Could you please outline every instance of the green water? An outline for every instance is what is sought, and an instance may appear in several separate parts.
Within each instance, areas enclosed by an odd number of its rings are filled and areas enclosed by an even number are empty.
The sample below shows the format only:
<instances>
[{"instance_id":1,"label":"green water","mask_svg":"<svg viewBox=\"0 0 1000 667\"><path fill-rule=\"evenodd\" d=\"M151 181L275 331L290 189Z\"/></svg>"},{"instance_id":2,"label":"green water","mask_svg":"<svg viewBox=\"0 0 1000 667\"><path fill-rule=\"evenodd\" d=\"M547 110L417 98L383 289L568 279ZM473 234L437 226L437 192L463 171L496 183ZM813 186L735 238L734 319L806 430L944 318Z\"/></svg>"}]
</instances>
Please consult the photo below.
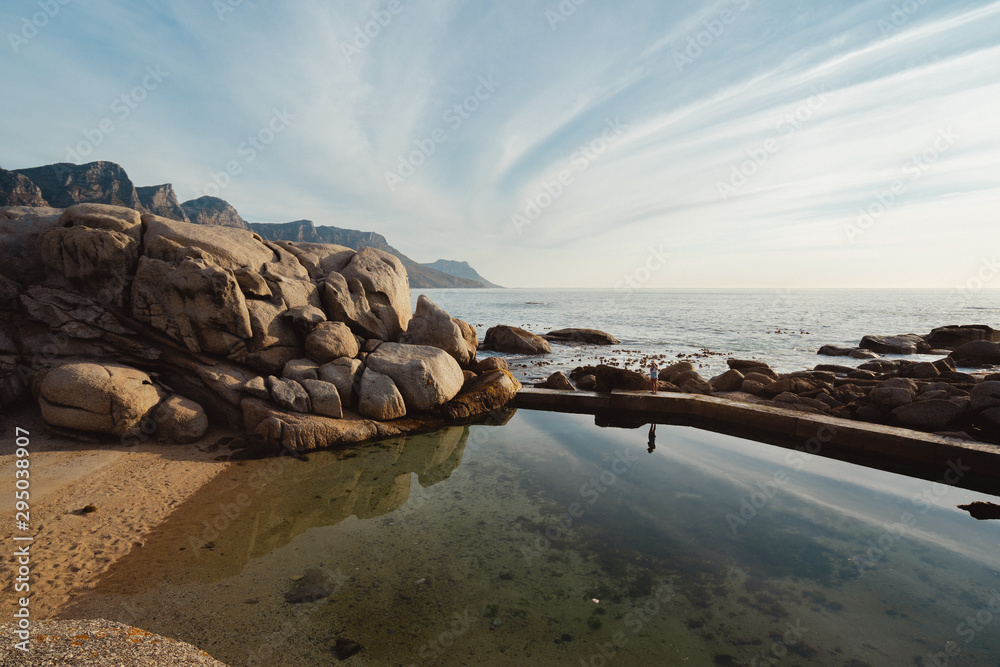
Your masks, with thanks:
<instances>
[{"instance_id":1,"label":"green water","mask_svg":"<svg viewBox=\"0 0 1000 667\"><path fill-rule=\"evenodd\" d=\"M1000 522L977 521L954 506L990 496L686 427L659 425L654 452L647 452L648 431L597 428L590 417L521 411L504 427L464 426L345 451L310 454L309 460L279 459L235 465L183 506L66 612L65 617L101 616L188 641L231 665L329 665L375 665L998 665L1000 657Z\"/></svg>"}]
</instances>

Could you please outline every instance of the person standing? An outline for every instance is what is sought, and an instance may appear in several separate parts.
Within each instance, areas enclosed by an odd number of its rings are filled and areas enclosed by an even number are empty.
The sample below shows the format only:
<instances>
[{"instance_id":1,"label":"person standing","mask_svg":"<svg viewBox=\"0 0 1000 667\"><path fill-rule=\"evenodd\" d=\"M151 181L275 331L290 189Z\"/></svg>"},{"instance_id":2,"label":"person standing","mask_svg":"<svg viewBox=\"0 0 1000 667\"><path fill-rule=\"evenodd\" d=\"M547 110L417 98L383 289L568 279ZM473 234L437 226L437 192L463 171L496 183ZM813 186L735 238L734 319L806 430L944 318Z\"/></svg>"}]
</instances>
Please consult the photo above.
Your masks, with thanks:
<instances>
[{"instance_id":1,"label":"person standing","mask_svg":"<svg viewBox=\"0 0 1000 667\"><path fill-rule=\"evenodd\" d=\"M658 368L655 362L651 364L650 371L650 376L651 390L653 394L658 394Z\"/></svg>"}]
</instances>

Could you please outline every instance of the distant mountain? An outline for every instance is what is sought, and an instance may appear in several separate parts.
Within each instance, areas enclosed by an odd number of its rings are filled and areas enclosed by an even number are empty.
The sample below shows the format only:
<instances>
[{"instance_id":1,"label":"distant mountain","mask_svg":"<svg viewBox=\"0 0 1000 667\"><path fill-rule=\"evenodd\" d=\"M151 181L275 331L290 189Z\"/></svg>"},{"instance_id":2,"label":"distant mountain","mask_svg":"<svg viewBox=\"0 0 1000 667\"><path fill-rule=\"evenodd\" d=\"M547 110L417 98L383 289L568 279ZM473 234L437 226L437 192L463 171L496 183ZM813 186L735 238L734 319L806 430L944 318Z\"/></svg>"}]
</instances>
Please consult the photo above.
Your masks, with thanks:
<instances>
[{"instance_id":1,"label":"distant mountain","mask_svg":"<svg viewBox=\"0 0 1000 667\"><path fill-rule=\"evenodd\" d=\"M280 224L247 223L231 204L220 198L205 196L179 204L171 184L136 187L120 165L104 160L81 165L62 163L9 171L0 169L0 206L50 206L56 208L66 208L78 203L101 203L122 206L172 219L199 224L251 229L265 239L335 244L352 248L371 247L383 250L398 257L407 269L411 288L480 288L494 285L482 279L466 262L451 262L458 267L446 272L418 263L391 246L381 234L326 226L316 226L312 221L304 220Z\"/></svg>"},{"instance_id":2,"label":"distant mountain","mask_svg":"<svg viewBox=\"0 0 1000 667\"><path fill-rule=\"evenodd\" d=\"M216 197L204 196L197 199L184 202L180 206L191 222L206 225L232 227L242 229L248 229L248 224L238 213L235 208L226 201Z\"/></svg>"},{"instance_id":3,"label":"distant mountain","mask_svg":"<svg viewBox=\"0 0 1000 667\"><path fill-rule=\"evenodd\" d=\"M134 185L122 167L112 162L99 161L81 165L62 163L33 168L14 170L25 176L39 188L43 197L51 207L66 208L77 203L98 203L109 204L144 210Z\"/></svg>"},{"instance_id":4,"label":"distant mountain","mask_svg":"<svg viewBox=\"0 0 1000 667\"><path fill-rule=\"evenodd\" d=\"M0 206L48 206L40 190L28 177L16 172L0 169Z\"/></svg>"},{"instance_id":5,"label":"distant mountain","mask_svg":"<svg viewBox=\"0 0 1000 667\"><path fill-rule=\"evenodd\" d=\"M136 187L140 202L147 211L159 216L186 222L191 222L178 200L170 183L154 186Z\"/></svg>"},{"instance_id":6,"label":"distant mountain","mask_svg":"<svg viewBox=\"0 0 1000 667\"><path fill-rule=\"evenodd\" d=\"M484 278L472 267L466 261L460 261L440 259L432 263L425 263L423 266L457 277L468 279L479 283L488 288L501 288L501 286L493 283Z\"/></svg>"},{"instance_id":7,"label":"distant mountain","mask_svg":"<svg viewBox=\"0 0 1000 667\"><path fill-rule=\"evenodd\" d=\"M249 223L249 228L265 239L302 242L336 244L355 249L363 247L372 247L392 254L399 258L407 269L411 288L483 288L483 284L477 281L444 273L416 262L390 245L382 235L373 232L345 229L329 226L316 226L311 220L300 220L287 223Z\"/></svg>"}]
</instances>

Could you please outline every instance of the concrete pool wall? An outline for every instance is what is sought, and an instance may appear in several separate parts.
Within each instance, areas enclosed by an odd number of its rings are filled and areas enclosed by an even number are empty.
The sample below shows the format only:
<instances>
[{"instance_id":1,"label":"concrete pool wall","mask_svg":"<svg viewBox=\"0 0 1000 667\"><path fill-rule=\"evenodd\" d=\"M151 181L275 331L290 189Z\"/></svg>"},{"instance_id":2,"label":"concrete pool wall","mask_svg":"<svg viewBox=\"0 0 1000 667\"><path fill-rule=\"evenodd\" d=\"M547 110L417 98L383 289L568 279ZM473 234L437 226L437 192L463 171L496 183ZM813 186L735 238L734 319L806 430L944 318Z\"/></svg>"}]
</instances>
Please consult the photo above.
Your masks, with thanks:
<instances>
[{"instance_id":1,"label":"concrete pool wall","mask_svg":"<svg viewBox=\"0 0 1000 667\"><path fill-rule=\"evenodd\" d=\"M524 409L596 415L599 424L635 428L652 423L688 425L748 438L871 467L993 494L1000 494L1000 446L968 441L905 429L708 396L680 393L657 393L615 390L610 393L524 388L515 397L515 407Z\"/></svg>"}]
</instances>

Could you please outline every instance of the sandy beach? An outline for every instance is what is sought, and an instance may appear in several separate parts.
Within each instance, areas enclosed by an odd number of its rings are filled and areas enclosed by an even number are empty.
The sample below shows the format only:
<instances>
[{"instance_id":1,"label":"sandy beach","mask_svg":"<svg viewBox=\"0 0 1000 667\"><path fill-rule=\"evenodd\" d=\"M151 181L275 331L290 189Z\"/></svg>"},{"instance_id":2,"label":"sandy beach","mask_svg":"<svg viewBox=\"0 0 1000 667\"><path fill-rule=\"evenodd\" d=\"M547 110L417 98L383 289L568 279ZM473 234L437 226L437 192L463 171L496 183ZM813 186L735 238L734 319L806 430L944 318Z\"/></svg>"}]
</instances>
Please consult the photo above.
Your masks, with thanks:
<instances>
[{"instance_id":1,"label":"sandy beach","mask_svg":"<svg viewBox=\"0 0 1000 667\"><path fill-rule=\"evenodd\" d=\"M27 407L0 416L0 477L4 491L0 496L0 534L9 546L13 535L32 535L30 573L32 620L53 619L71 598L92 587L112 563L134 549L142 548L145 534L163 520L186 499L231 464L215 459L229 450L213 446L228 433L211 427L201 441L187 445L163 445L152 441L128 447L115 440L80 442L50 432L34 409ZM26 532L15 529L15 427L30 431L30 529ZM9 620L16 605L13 587L6 587L0 595L0 613ZM12 548L5 550L2 566L5 578L12 570ZM81 511L89 505L96 509L85 513Z\"/></svg>"}]
</instances>

